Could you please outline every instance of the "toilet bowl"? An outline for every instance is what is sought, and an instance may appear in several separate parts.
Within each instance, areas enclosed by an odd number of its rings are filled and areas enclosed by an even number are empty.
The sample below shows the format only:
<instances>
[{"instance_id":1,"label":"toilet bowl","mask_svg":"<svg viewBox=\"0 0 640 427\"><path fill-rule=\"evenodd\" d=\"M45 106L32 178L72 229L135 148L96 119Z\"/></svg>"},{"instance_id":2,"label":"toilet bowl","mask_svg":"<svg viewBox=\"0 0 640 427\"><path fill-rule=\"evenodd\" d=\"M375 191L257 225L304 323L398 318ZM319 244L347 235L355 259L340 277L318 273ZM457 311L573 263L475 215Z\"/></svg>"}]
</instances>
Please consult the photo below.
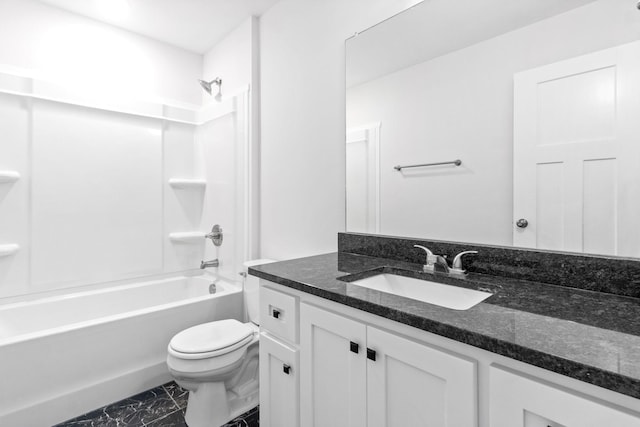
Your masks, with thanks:
<instances>
[{"instance_id":1,"label":"toilet bowl","mask_svg":"<svg viewBox=\"0 0 640 427\"><path fill-rule=\"evenodd\" d=\"M234 319L226 319L197 325L179 332L171 340L168 346L167 365L170 372L178 384L189 392L185 421L191 427L218 427L259 404L258 346L259 342L258 311L258 277L246 276L244 284L244 296L249 322L243 323ZM271 262L271 260L258 260L245 263L245 267Z\"/></svg>"},{"instance_id":2,"label":"toilet bowl","mask_svg":"<svg viewBox=\"0 0 640 427\"><path fill-rule=\"evenodd\" d=\"M189 392L189 396L185 420L190 427L217 427L258 404L258 326L251 323L242 323L232 318L194 326L179 333L173 337L168 347L167 364L170 372L178 384Z\"/></svg>"}]
</instances>

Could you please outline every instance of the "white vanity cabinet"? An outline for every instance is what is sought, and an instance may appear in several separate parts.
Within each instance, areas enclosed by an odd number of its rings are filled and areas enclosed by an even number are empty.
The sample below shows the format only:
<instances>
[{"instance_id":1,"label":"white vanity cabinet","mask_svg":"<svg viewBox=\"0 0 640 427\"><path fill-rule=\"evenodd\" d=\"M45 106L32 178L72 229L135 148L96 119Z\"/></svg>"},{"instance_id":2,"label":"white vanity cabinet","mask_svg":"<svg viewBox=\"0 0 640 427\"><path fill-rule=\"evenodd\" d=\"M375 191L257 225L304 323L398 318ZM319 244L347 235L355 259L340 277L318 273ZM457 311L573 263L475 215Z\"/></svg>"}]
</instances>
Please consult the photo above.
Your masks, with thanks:
<instances>
[{"instance_id":1,"label":"white vanity cabinet","mask_svg":"<svg viewBox=\"0 0 640 427\"><path fill-rule=\"evenodd\" d=\"M477 426L476 401L476 366L474 362L311 305L302 302L300 309L300 338L301 420L303 426L314 427L344 426L359 427L433 426L438 427Z\"/></svg>"},{"instance_id":2,"label":"white vanity cabinet","mask_svg":"<svg viewBox=\"0 0 640 427\"><path fill-rule=\"evenodd\" d=\"M268 427L402 427L406 426L455 427L640 427L640 400L629 397L399 323L344 305L266 281L261 280L260 298L261 316L260 370L261 392L261 425Z\"/></svg>"},{"instance_id":3,"label":"white vanity cabinet","mask_svg":"<svg viewBox=\"0 0 640 427\"><path fill-rule=\"evenodd\" d=\"M640 427L640 419L623 410L608 406L581 395L549 385L508 370L493 366L490 369L490 411L491 427L635 427Z\"/></svg>"}]
</instances>

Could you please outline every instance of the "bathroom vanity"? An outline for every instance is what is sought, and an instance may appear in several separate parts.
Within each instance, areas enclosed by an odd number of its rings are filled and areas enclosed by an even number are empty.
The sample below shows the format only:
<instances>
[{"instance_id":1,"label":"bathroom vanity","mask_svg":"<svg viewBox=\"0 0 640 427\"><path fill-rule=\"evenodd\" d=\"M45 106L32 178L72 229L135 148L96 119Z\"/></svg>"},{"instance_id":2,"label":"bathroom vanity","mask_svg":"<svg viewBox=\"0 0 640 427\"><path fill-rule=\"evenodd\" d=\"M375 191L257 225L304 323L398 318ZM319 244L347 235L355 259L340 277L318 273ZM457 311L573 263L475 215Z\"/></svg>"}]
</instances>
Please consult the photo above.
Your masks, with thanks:
<instances>
[{"instance_id":1,"label":"bathroom vanity","mask_svg":"<svg viewBox=\"0 0 640 427\"><path fill-rule=\"evenodd\" d=\"M635 274L634 267L621 268L625 260L504 248L475 246L463 248L479 250L468 263L469 275L459 278L423 272L419 254L412 244L421 244L444 253L458 249L459 244L340 233L339 252L266 265L250 269L249 273L261 278L261 424L267 426L386 426L569 427L597 426L640 427L640 299L626 295L578 289L590 283L589 275L602 276L609 267L621 274ZM492 296L466 310L456 310L356 285L350 282L383 273L425 279L451 286L490 292ZM551 283L554 270L552 259L570 270L591 261L592 271L573 271L576 283ZM502 275L477 273L489 263L504 272L510 256L513 270ZM547 282L512 277L534 273L536 262Z\"/></svg>"}]
</instances>

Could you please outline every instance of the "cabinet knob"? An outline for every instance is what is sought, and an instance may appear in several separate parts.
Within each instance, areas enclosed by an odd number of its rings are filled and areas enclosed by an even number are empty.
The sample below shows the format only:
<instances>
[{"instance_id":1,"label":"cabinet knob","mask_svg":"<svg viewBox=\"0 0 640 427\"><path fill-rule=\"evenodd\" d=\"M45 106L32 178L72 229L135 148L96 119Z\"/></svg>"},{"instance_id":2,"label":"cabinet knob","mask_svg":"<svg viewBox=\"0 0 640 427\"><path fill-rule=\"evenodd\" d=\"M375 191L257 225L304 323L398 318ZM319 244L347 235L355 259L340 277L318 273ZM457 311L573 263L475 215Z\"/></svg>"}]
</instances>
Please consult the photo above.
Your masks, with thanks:
<instances>
[{"instance_id":1,"label":"cabinet knob","mask_svg":"<svg viewBox=\"0 0 640 427\"><path fill-rule=\"evenodd\" d=\"M369 348L367 348L367 358L373 361L376 361L376 351Z\"/></svg>"},{"instance_id":2,"label":"cabinet knob","mask_svg":"<svg viewBox=\"0 0 640 427\"><path fill-rule=\"evenodd\" d=\"M284 364L283 365L283 372L288 375L290 374L291 369L290 365Z\"/></svg>"},{"instance_id":3,"label":"cabinet knob","mask_svg":"<svg viewBox=\"0 0 640 427\"><path fill-rule=\"evenodd\" d=\"M275 309L273 309L272 312L272 316L277 319L280 317L281 313L279 310Z\"/></svg>"},{"instance_id":4,"label":"cabinet knob","mask_svg":"<svg viewBox=\"0 0 640 427\"><path fill-rule=\"evenodd\" d=\"M359 354L359 344L352 341L350 343L350 351L357 354L358 352Z\"/></svg>"}]
</instances>

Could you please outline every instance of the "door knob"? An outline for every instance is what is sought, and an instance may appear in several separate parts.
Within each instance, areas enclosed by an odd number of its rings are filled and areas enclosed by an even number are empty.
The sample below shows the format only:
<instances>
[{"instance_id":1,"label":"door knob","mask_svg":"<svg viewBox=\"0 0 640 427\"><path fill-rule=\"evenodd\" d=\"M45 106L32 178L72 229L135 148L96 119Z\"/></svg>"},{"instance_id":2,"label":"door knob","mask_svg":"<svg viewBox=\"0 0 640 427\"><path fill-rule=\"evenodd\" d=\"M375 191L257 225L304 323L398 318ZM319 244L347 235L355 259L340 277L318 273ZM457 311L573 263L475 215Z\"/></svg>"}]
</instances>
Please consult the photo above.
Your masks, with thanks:
<instances>
[{"instance_id":1,"label":"door knob","mask_svg":"<svg viewBox=\"0 0 640 427\"><path fill-rule=\"evenodd\" d=\"M517 227L525 229L528 225L528 221L526 219L522 218L518 220L517 221L516 223Z\"/></svg>"}]
</instances>

